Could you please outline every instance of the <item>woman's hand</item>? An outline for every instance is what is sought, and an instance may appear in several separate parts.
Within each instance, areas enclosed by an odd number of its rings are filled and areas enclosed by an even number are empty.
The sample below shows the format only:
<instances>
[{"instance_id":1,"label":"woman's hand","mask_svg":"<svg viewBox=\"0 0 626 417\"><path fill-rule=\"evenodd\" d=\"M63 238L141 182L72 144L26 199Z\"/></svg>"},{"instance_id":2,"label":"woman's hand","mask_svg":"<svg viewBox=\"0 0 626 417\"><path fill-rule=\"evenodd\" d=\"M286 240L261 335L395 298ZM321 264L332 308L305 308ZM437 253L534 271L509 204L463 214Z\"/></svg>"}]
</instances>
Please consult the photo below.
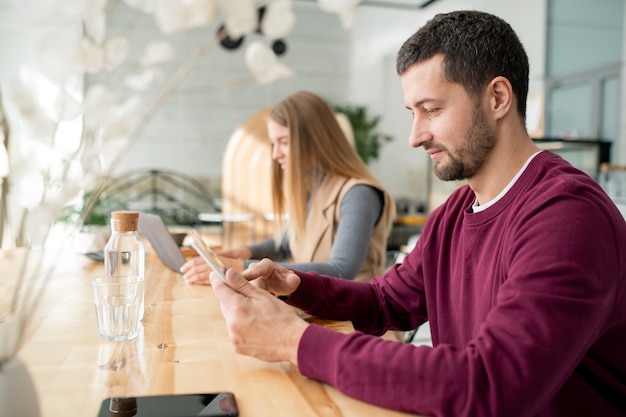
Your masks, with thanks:
<instances>
[{"instance_id":1,"label":"woman's hand","mask_svg":"<svg viewBox=\"0 0 626 417\"><path fill-rule=\"evenodd\" d=\"M187 283L194 284L210 285L210 280L209 276L212 269L201 257L194 257L188 261L181 267L180 271L183 275L183 277ZM242 272L244 265L243 261L239 259L220 257L225 266L229 269L232 269L238 272Z\"/></svg>"}]
</instances>

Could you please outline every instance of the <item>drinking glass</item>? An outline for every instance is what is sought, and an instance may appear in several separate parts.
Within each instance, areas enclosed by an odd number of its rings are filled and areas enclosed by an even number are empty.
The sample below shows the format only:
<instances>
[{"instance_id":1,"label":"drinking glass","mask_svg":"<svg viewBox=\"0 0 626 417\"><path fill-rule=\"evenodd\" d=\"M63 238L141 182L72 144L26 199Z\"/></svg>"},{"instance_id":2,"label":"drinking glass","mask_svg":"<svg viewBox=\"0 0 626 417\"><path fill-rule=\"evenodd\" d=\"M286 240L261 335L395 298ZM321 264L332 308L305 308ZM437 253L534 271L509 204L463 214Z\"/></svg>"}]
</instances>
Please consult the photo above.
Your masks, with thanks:
<instances>
[{"instance_id":1,"label":"drinking glass","mask_svg":"<svg viewBox=\"0 0 626 417\"><path fill-rule=\"evenodd\" d=\"M125 341L134 339L139 334L140 326L140 312L143 298L144 284L143 278L138 276L102 276L94 279L92 283L97 320L99 337L104 340L111 341Z\"/></svg>"}]
</instances>

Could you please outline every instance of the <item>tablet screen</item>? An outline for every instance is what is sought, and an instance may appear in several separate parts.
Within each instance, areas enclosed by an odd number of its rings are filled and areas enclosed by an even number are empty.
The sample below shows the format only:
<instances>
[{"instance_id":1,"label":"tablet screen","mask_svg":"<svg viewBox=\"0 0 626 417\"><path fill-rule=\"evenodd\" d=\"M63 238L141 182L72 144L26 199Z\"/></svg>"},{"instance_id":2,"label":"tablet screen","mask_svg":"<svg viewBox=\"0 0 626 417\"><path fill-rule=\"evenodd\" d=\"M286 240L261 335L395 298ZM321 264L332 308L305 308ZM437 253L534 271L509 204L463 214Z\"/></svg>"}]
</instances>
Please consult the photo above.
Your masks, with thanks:
<instances>
[{"instance_id":1,"label":"tablet screen","mask_svg":"<svg viewBox=\"0 0 626 417\"><path fill-rule=\"evenodd\" d=\"M227 269L221 260L210 248L196 231L191 232L192 245L198 253L205 261L218 275L221 280L228 286L232 288L225 278L225 274Z\"/></svg>"}]
</instances>

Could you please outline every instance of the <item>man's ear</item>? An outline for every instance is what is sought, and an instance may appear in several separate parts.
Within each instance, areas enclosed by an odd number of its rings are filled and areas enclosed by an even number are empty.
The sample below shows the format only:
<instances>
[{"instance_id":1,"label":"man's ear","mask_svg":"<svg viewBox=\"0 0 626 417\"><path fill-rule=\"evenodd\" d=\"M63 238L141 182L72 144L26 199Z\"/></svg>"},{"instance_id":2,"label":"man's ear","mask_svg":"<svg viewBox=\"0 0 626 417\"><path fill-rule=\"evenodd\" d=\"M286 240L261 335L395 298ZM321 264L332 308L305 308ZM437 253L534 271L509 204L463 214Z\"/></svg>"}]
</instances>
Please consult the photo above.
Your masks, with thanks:
<instances>
[{"instance_id":1,"label":"man's ear","mask_svg":"<svg viewBox=\"0 0 626 417\"><path fill-rule=\"evenodd\" d=\"M487 88L487 93L489 97L489 108L496 119L502 119L510 112L515 105L514 95L510 81L506 78L502 76L497 76L489 84Z\"/></svg>"}]
</instances>

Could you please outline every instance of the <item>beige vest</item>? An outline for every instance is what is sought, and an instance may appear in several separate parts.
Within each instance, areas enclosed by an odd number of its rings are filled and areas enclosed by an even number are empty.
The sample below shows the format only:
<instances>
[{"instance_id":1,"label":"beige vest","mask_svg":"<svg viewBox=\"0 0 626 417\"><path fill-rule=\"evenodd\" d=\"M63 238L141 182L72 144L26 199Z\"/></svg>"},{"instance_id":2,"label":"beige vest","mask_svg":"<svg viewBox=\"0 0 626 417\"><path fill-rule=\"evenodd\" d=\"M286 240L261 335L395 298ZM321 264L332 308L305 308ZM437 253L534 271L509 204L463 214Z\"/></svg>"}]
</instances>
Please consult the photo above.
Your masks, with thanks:
<instances>
[{"instance_id":1,"label":"beige vest","mask_svg":"<svg viewBox=\"0 0 626 417\"><path fill-rule=\"evenodd\" d=\"M367 180L359 180L342 177L326 177L317 193L317 198L320 199L322 210L311 210L307 218L306 227L306 236L299 245L289 242L293 260L298 263L317 262L328 262L335 236L338 227L341 203L345 195L354 185L365 184L379 188ZM386 209L389 203L389 195L382 189L385 194L383 212L374 229L365 261L355 279L359 281L368 281L373 277L383 275L386 270L386 258L387 240L390 230L388 226L389 218Z\"/></svg>"}]
</instances>

